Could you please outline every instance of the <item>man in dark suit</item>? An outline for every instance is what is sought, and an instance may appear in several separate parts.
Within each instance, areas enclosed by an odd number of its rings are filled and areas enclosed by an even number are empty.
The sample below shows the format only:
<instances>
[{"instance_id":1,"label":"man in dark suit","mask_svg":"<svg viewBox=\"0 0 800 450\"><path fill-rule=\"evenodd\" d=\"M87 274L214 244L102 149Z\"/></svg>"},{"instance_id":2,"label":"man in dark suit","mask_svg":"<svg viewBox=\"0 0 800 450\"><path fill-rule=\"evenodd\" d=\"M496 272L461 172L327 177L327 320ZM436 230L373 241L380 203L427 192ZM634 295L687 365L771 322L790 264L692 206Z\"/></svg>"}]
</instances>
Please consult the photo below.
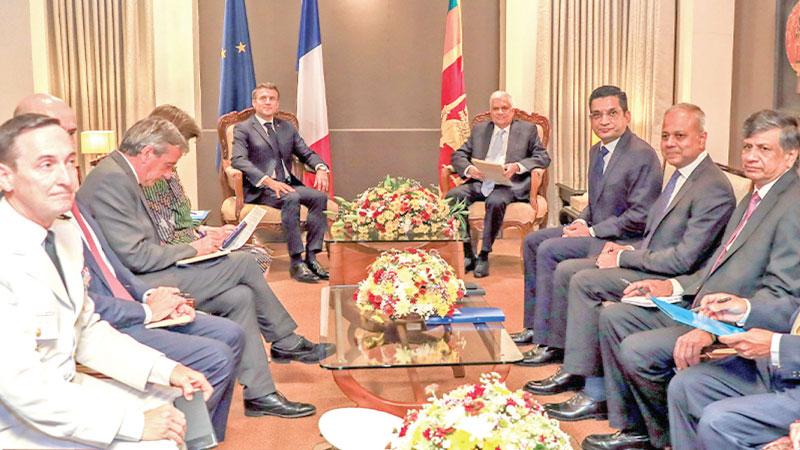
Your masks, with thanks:
<instances>
[{"instance_id":1,"label":"man in dark suit","mask_svg":"<svg viewBox=\"0 0 800 450\"><path fill-rule=\"evenodd\" d=\"M121 263L109 246L99 227L83 207L79 209L76 202L71 211L72 221L83 240L85 275L89 281L87 289L90 298L94 301L95 311L114 328L132 337L141 343L164 353L167 357L202 373L215 389L207 402L216 436L221 441L225 438L226 425L244 339L243 330L233 322L223 318L201 314L197 315L175 288L160 287L151 289L139 280ZM155 329L146 329L145 324L167 319L173 319L188 315L192 320L188 324Z\"/></svg>"},{"instance_id":2,"label":"man in dark suit","mask_svg":"<svg viewBox=\"0 0 800 450\"><path fill-rule=\"evenodd\" d=\"M472 130L469 138L463 146L453 153L451 162L456 172L468 181L449 191L447 197L453 199L466 201L467 205L477 201L484 201L486 208L481 250L476 261L470 243L465 244L465 270L474 270L475 277L480 278L489 275L488 256L502 224L507 205L513 201L528 201L530 195L537 195L530 192L530 183L531 171L536 168L547 168L550 163L550 158L540 140L536 126L531 123L515 120L511 96L504 91L496 91L490 97L489 102L491 121L477 124ZM485 182L483 174L472 163L473 158L503 165L505 177L511 182L511 186L496 185L492 181Z\"/></svg>"},{"instance_id":3,"label":"man in dark suit","mask_svg":"<svg viewBox=\"0 0 800 450\"><path fill-rule=\"evenodd\" d=\"M93 215L112 248L124 265L148 285L176 287L196 298L196 309L231 319L244 329L245 339L238 380L244 385L245 413L249 415L276 415L282 417L301 417L315 413L313 405L289 401L277 392L270 372L261 337L272 343L270 352L274 361L296 361L314 363L332 353L332 345L315 344L295 333L297 325L269 287L258 264L249 253L239 252L183 267L174 265L181 259L216 252L222 243L222 237L211 234L187 244L161 245L157 231L147 211L141 185L149 185L162 178L170 177L178 160L188 148L186 142L174 125L163 119L150 117L138 122L126 132L119 149L100 162L86 178L78 193L79 201L91 206Z\"/></svg>"},{"instance_id":4,"label":"man in dark suit","mask_svg":"<svg viewBox=\"0 0 800 450\"><path fill-rule=\"evenodd\" d=\"M598 258L573 259L562 263L571 266L563 272L575 272L568 282L568 297L553 296L553 310L568 311L567 316L551 316L549 332L557 347L565 346L565 358L563 368L554 375L543 380L528 382L526 389L537 394L555 394L577 386L587 377L584 390L563 403L544 405L551 417L561 420L577 420L605 416L605 395L598 332L598 320L603 301L619 301L626 287L625 280L634 281L651 278L662 278L695 272L716 248L736 203L730 182L705 151L706 134L704 130L705 114L698 106L682 103L673 106L665 112L661 135L661 151L664 158L675 170L649 213L644 238L631 246L608 242Z\"/></svg>"},{"instance_id":5,"label":"man in dark suit","mask_svg":"<svg viewBox=\"0 0 800 450\"><path fill-rule=\"evenodd\" d=\"M588 204L577 220L566 226L538 230L526 236L523 249L524 269L524 330L511 336L519 344L535 343L539 346L525 353L525 358L521 364L533 366L562 360L563 351L556 340L550 340L549 323L551 319L567 312L552 308L551 299L555 296L567 296L565 283L561 289L554 289L554 279L568 280L573 273L566 273L567 266L558 263L567 260L598 255L607 241L625 243L641 239L646 225L647 213L661 191L662 174L659 160L653 148L628 129L631 118L626 94L616 86L602 86L595 89L589 97L591 128L600 139L589 151Z\"/></svg>"},{"instance_id":6,"label":"man in dark suit","mask_svg":"<svg viewBox=\"0 0 800 450\"><path fill-rule=\"evenodd\" d=\"M742 200L732 215L721 240L722 244L699 271L666 280L651 279L633 282L625 291L626 296L646 291L655 296L681 295L695 307L713 302L733 302L740 317L736 324L745 328L785 329L788 318L800 305L800 212L797 201L800 196L800 180L795 170L800 142L797 118L775 111L765 110L754 113L745 121L742 160L746 176L752 180L755 190ZM699 363L702 349L714 341L713 336L705 331L677 324L659 310L618 303L602 308L599 321L600 340L607 394L610 425L621 431L608 435L590 435L583 441L584 450L669 446L669 425L667 419L667 385L676 372Z\"/></svg>"},{"instance_id":7,"label":"man in dark suit","mask_svg":"<svg viewBox=\"0 0 800 450\"><path fill-rule=\"evenodd\" d=\"M244 173L245 202L258 203L280 209L283 229L287 236L290 259L290 275L300 282L315 282L329 277L328 273L317 261L316 254L321 251L327 221L324 213L327 207L328 169L321 158L307 146L293 125L275 117L280 105L278 87L272 83L261 83L252 91L252 104L255 110L255 116L235 126L231 165ZM316 170L314 189L308 188L290 172L293 154L302 162ZM304 261L300 224L300 205L308 207L307 232Z\"/></svg>"},{"instance_id":8,"label":"man in dark suit","mask_svg":"<svg viewBox=\"0 0 800 450\"><path fill-rule=\"evenodd\" d=\"M796 310L792 318L786 317L782 328L769 330L754 327L743 333L720 337L719 341L737 350L737 357L715 362L698 364L681 371L671 380L668 390L670 433L672 448L676 450L738 448L758 448L788 433L790 425L800 417L800 310ZM729 322L741 321L741 314L734 312L747 307L736 301L719 304L706 301L702 306L708 316Z\"/></svg>"}]
</instances>

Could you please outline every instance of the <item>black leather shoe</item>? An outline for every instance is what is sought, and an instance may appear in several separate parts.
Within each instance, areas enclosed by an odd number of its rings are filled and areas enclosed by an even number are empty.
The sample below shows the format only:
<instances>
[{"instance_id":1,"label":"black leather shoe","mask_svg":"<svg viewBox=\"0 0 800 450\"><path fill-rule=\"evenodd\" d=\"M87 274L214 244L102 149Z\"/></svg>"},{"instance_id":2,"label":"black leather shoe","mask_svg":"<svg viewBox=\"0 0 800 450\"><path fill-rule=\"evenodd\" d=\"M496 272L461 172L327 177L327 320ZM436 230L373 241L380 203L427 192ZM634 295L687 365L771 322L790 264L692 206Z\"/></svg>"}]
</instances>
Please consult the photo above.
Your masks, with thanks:
<instances>
[{"instance_id":1,"label":"black leather shoe","mask_svg":"<svg viewBox=\"0 0 800 450\"><path fill-rule=\"evenodd\" d=\"M584 377L563 372L559 369L555 374L542 380L533 380L526 383L524 390L537 395L551 395L582 388L584 383Z\"/></svg>"},{"instance_id":2,"label":"black leather shoe","mask_svg":"<svg viewBox=\"0 0 800 450\"><path fill-rule=\"evenodd\" d=\"M475 261L476 258L473 256L465 256L464 263L464 267L465 273L469 272L474 270L476 262Z\"/></svg>"},{"instance_id":3,"label":"black leather shoe","mask_svg":"<svg viewBox=\"0 0 800 450\"><path fill-rule=\"evenodd\" d=\"M249 400L245 398L244 403L245 415L250 417L265 416L276 416L284 418L296 418L309 416L315 414L316 410L315 406L310 404L291 401L287 399L279 392L275 392L258 398Z\"/></svg>"},{"instance_id":4,"label":"black leather shoe","mask_svg":"<svg viewBox=\"0 0 800 450\"><path fill-rule=\"evenodd\" d=\"M300 337L300 341L291 349L282 349L272 345L270 351L272 361L278 363L290 363L292 360L308 364L316 363L330 355L335 351L335 344L315 344L303 337Z\"/></svg>"},{"instance_id":5,"label":"black leather shoe","mask_svg":"<svg viewBox=\"0 0 800 450\"><path fill-rule=\"evenodd\" d=\"M561 349L545 346L541 346L523 353L523 360L516 363L517 365L533 367L554 363L559 363L563 362L564 351Z\"/></svg>"},{"instance_id":6,"label":"black leather shoe","mask_svg":"<svg viewBox=\"0 0 800 450\"><path fill-rule=\"evenodd\" d=\"M582 442L581 446L583 450L617 450L640 449L650 450L655 448L650 445L649 438L646 433L628 430L628 431L623 430L612 434L600 434L590 435Z\"/></svg>"},{"instance_id":7,"label":"black leather shoe","mask_svg":"<svg viewBox=\"0 0 800 450\"><path fill-rule=\"evenodd\" d=\"M522 331L516 333L512 333L510 336L513 342L519 345L533 344L533 339L534 333L533 329L527 328Z\"/></svg>"},{"instance_id":8,"label":"black leather shoe","mask_svg":"<svg viewBox=\"0 0 800 450\"><path fill-rule=\"evenodd\" d=\"M301 282L312 283L317 283L321 279L303 262L290 266L290 276L294 279Z\"/></svg>"},{"instance_id":9,"label":"black leather shoe","mask_svg":"<svg viewBox=\"0 0 800 450\"><path fill-rule=\"evenodd\" d=\"M475 266L473 273L476 278L481 278L485 277L489 275L489 268L488 257L486 258L478 257L476 261Z\"/></svg>"},{"instance_id":10,"label":"black leather shoe","mask_svg":"<svg viewBox=\"0 0 800 450\"><path fill-rule=\"evenodd\" d=\"M576 421L590 419L607 419L607 406L605 401L596 401L586 395L582 392L579 392L571 398L561 403L555 403L545 404L544 407L550 417L562 421Z\"/></svg>"},{"instance_id":11,"label":"black leather shoe","mask_svg":"<svg viewBox=\"0 0 800 450\"><path fill-rule=\"evenodd\" d=\"M316 260L310 262L306 262L307 267L322 280L329 280L329 272Z\"/></svg>"}]
</instances>

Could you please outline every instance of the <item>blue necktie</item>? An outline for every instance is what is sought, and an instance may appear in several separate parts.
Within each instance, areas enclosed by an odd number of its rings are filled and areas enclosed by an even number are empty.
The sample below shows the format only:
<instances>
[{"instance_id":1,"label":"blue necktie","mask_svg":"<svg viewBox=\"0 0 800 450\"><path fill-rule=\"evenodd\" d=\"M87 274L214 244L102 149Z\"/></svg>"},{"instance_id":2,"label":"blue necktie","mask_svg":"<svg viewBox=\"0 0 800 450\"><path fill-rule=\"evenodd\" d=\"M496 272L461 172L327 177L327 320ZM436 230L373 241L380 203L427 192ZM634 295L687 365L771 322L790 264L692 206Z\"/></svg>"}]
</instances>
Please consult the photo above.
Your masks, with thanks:
<instances>
[{"instance_id":1,"label":"blue necktie","mask_svg":"<svg viewBox=\"0 0 800 450\"><path fill-rule=\"evenodd\" d=\"M604 167L605 163L604 158L609 152L607 148L603 146L598 153L596 159L589 177L589 186L595 191L598 189L603 177Z\"/></svg>"},{"instance_id":2,"label":"blue necktie","mask_svg":"<svg viewBox=\"0 0 800 450\"><path fill-rule=\"evenodd\" d=\"M487 153L486 161L493 162L502 157L503 145L503 137L505 133L505 129L500 129L491 142L490 147ZM495 184L493 181L484 181L481 186L481 192L486 198L494 190Z\"/></svg>"},{"instance_id":3,"label":"blue necktie","mask_svg":"<svg viewBox=\"0 0 800 450\"><path fill-rule=\"evenodd\" d=\"M666 210L669 204L669 201L672 195L678 180L681 174L678 170L675 170L661 194L652 209L660 215Z\"/></svg>"}]
</instances>

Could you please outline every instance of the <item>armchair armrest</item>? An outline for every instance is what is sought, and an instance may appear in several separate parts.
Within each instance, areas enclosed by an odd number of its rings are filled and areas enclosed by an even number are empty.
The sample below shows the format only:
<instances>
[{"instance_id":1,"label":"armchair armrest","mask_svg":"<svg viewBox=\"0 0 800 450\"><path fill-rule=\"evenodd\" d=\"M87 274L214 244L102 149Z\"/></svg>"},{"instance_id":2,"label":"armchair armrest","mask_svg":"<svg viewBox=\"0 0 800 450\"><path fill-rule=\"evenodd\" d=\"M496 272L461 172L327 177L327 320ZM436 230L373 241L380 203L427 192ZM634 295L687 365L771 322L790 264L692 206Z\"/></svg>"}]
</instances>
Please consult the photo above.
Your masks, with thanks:
<instances>
[{"instance_id":1,"label":"armchair armrest","mask_svg":"<svg viewBox=\"0 0 800 450\"><path fill-rule=\"evenodd\" d=\"M439 177L440 194L443 198L450 189L451 183L451 179L456 173L452 165L442 165L440 170Z\"/></svg>"},{"instance_id":2,"label":"armchair armrest","mask_svg":"<svg viewBox=\"0 0 800 450\"><path fill-rule=\"evenodd\" d=\"M235 214L238 219L244 206L243 177L243 175L241 171L230 166L225 168L225 174L228 179L229 186L231 186L234 192L235 200Z\"/></svg>"},{"instance_id":3,"label":"armchair armrest","mask_svg":"<svg viewBox=\"0 0 800 450\"><path fill-rule=\"evenodd\" d=\"M529 198L529 202L534 212L534 217L538 216L538 204L537 197L541 189L542 185L545 181L545 169L541 168L536 168L531 171L530 183L531 182Z\"/></svg>"},{"instance_id":4,"label":"armchair armrest","mask_svg":"<svg viewBox=\"0 0 800 450\"><path fill-rule=\"evenodd\" d=\"M558 190L559 196L564 206L569 204L570 197L584 194L587 191L579 189L576 189L561 183L555 183Z\"/></svg>"}]
</instances>

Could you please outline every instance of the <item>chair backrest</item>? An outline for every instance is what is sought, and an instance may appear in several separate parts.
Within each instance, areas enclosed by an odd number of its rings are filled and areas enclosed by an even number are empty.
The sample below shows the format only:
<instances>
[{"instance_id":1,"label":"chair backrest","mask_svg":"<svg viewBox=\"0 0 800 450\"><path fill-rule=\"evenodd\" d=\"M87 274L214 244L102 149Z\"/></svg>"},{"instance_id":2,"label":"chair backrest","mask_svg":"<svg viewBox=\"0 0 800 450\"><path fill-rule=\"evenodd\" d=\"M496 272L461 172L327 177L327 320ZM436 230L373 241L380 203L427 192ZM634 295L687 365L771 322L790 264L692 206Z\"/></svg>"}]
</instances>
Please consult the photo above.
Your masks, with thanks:
<instances>
[{"instance_id":1,"label":"chair backrest","mask_svg":"<svg viewBox=\"0 0 800 450\"><path fill-rule=\"evenodd\" d=\"M233 190L229 184L225 172L226 168L230 166L230 161L233 143L233 133L235 125L248 119L254 115L255 111L252 106L241 111L233 111L219 117L217 129L222 161L221 160L219 175L224 196L227 197L234 195ZM290 122L297 129L299 125L298 119L294 114L283 111L278 111L274 117Z\"/></svg>"},{"instance_id":2,"label":"chair backrest","mask_svg":"<svg viewBox=\"0 0 800 450\"><path fill-rule=\"evenodd\" d=\"M548 118L542 115L535 113L528 113L514 107L514 119L529 122L535 124L540 132L539 136L544 147L547 148L549 141L551 128ZM491 121L490 111L486 111L475 116L471 122L470 130L477 124L483 122ZM547 198L548 175L548 171L544 170L543 178L537 194Z\"/></svg>"}]
</instances>

